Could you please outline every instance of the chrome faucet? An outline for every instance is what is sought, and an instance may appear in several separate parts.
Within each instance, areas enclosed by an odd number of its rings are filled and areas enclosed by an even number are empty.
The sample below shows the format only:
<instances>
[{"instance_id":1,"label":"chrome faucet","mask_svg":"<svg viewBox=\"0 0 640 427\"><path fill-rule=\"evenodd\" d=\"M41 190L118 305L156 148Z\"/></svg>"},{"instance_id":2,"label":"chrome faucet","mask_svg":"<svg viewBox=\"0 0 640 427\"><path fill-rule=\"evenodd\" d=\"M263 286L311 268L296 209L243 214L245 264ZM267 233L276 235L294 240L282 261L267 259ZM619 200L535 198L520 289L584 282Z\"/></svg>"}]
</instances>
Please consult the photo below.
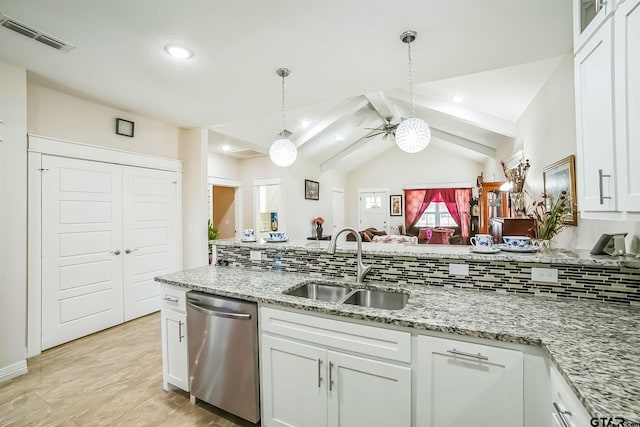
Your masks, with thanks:
<instances>
[{"instance_id":1,"label":"chrome faucet","mask_svg":"<svg viewBox=\"0 0 640 427\"><path fill-rule=\"evenodd\" d=\"M344 232L350 232L355 235L357 243L357 283L363 283L364 276L369 272L372 266L365 266L362 261L362 239L359 233L356 229L349 227L344 227L335 234L330 242L328 247L327 252L331 254L335 254L336 250L337 242L339 236Z\"/></svg>"}]
</instances>

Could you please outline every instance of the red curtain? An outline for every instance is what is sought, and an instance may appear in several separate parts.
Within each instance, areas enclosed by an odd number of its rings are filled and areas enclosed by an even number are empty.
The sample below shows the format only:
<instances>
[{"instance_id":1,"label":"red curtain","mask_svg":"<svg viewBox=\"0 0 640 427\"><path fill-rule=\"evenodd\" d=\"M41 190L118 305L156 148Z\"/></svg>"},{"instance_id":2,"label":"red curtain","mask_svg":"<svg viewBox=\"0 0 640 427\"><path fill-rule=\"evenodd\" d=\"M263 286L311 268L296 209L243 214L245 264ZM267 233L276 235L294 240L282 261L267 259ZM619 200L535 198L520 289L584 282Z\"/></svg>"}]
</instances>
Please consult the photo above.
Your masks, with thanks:
<instances>
[{"instance_id":1,"label":"red curtain","mask_svg":"<svg viewBox=\"0 0 640 427\"><path fill-rule=\"evenodd\" d=\"M445 204L447 209L454 220L458 226L461 226L461 218L459 212L458 206L456 200L456 189L452 188L448 188L446 189L440 189L439 191L443 201Z\"/></svg>"},{"instance_id":2,"label":"red curtain","mask_svg":"<svg viewBox=\"0 0 640 427\"><path fill-rule=\"evenodd\" d=\"M458 209L460 215L461 227L461 233L464 245L468 243L469 236L470 220L470 206L469 202L471 198L472 194L472 189L455 189L455 198Z\"/></svg>"},{"instance_id":3,"label":"red curtain","mask_svg":"<svg viewBox=\"0 0 640 427\"><path fill-rule=\"evenodd\" d=\"M427 208L433 199L442 191L438 189L418 189L416 190L404 190L405 200L405 224L406 230L408 230L415 225Z\"/></svg>"}]
</instances>

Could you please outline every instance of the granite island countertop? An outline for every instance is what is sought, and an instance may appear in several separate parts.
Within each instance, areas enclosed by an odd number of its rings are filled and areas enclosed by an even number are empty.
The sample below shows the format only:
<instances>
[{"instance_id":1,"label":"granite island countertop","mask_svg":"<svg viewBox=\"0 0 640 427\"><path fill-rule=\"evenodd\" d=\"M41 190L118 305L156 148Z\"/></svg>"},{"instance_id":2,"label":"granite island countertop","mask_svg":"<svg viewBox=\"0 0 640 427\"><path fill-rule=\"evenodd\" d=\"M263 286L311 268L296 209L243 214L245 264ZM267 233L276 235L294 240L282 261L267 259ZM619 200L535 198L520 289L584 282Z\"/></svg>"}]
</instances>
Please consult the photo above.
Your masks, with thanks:
<instances>
[{"instance_id":1,"label":"granite island countertop","mask_svg":"<svg viewBox=\"0 0 640 427\"><path fill-rule=\"evenodd\" d=\"M494 254L473 253L470 246L458 245L440 245L392 243L380 243L362 242L363 255L402 256L431 259L453 259L475 261L510 261L549 264L560 264L611 267L626 267L640 269L640 258L635 255L616 256L600 255L595 256L590 254L588 250L576 250L554 249L547 252L522 253L502 251ZM222 246L243 247L255 249L303 250L311 252L326 252L330 241L292 239L282 242L270 242L260 239L254 242L245 242L238 238L214 240L214 245ZM357 242L339 242L338 247L340 252L351 253L357 253Z\"/></svg>"},{"instance_id":2,"label":"granite island countertop","mask_svg":"<svg viewBox=\"0 0 640 427\"><path fill-rule=\"evenodd\" d=\"M223 296L233 297L256 302L272 304L343 317L413 328L419 330L434 331L501 341L541 346L572 388L590 414L599 417L622 417L629 421L640 422L640 308L618 304L525 296L432 287L422 285L365 283L363 287L403 290L412 294L403 310L385 310L311 300L282 294L305 280L335 281L306 274L275 271L256 271L249 269L230 267L201 267L157 277L157 281Z\"/></svg>"}]
</instances>

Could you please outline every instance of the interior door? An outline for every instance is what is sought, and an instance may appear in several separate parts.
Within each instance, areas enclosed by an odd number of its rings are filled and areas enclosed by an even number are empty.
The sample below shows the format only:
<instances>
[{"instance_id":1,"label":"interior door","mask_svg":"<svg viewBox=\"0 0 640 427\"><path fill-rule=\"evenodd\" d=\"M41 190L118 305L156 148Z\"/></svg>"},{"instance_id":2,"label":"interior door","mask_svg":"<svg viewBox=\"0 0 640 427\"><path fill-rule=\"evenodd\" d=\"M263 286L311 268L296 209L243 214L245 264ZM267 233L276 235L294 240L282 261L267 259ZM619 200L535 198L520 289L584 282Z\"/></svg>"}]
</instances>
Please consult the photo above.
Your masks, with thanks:
<instances>
[{"instance_id":1,"label":"interior door","mask_svg":"<svg viewBox=\"0 0 640 427\"><path fill-rule=\"evenodd\" d=\"M377 191L373 192L359 192L359 225L358 229L361 230L372 227L381 230L386 230L388 213L388 191Z\"/></svg>"},{"instance_id":2,"label":"interior door","mask_svg":"<svg viewBox=\"0 0 640 427\"><path fill-rule=\"evenodd\" d=\"M44 155L42 161L42 348L46 349L122 322L123 318L122 261L122 168L116 165Z\"/></svg>"},{"instance_id":3,"label":"interior door","mask_svg":"<svg viewBox=\"0 0 640 427\"><path fill-rule=\"evenodd\" d=\"M126 321L160 310L160 288L158 283L153 280L155 276L175 271L177 267L176 263L177 233L177 181L176 172L172 172L133 167L123 167L123 222L124 232L123 236L124 288L124 317Z\"/></svg>"},{"instance_id":4,"label":"interior door","mask_svg":"<svg viewBox=\"0 0 640 427\"><path fill-rule=\"evenodd\" d=\"M335 236L337 232L345 226L345 213L344 190L340 189L334 189L332 192L332 235ZM340 238L344 238L347 236L343 234Z\"/></svg>"}]
</instances>

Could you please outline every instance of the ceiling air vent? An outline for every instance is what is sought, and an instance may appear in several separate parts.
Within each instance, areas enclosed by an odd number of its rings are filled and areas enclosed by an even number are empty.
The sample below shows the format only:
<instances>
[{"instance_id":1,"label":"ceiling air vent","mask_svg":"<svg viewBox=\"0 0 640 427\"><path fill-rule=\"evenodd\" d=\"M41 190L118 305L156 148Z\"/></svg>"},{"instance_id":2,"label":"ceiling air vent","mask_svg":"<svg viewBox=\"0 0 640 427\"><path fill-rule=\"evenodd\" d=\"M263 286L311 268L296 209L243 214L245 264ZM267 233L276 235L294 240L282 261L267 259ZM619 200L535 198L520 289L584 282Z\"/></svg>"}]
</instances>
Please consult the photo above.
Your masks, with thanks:
<instances>
[{"instance_id":1,"label":"ceiling air vent","mask_svg":"<svg viewBox=\"0 0 640 427\"><path fill-rule=\"evenodd\" d=\"M234 157L242 159L246 159L265 156L265 154L251 149L245 148L247 149L241 149L230 152L230 154Z\"/></svg>"},{"instance_id":2,"label":"ceiling air vent","mask_svg":"<svg viewBox=\"0 0 640 427\"><path fill-rule=\"evenodd\" d=\"M8 29L46 45L60 51L68 52L76 46L71 45L53 37L52 36L27 25L13 18L3 14L0 14L0 25Z\"/></svg>"}]
</instances>

